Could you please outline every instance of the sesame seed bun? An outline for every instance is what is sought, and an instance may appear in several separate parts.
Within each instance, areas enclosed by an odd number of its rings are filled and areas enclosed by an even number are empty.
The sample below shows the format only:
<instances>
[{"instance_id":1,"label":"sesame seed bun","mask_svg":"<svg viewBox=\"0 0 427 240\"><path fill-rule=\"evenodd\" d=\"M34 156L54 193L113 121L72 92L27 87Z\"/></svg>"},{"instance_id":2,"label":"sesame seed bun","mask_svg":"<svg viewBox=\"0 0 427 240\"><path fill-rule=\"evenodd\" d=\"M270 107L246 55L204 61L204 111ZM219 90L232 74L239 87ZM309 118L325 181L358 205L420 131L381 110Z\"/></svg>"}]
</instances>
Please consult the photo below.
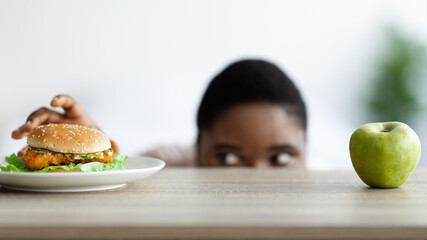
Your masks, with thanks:
<instances>
[{"instance_id":1,"label":"sesame seed bun","mask_svg":"<svg viewBox=\"0 0 427 240\"><path fill-rule=\"evenodd\" d=\"M66 124L48 124L39 126L32 131L27 138L27 142L30 147L45 149L55 152L77 154L83 154L99 152L111 148L111 143L107 136L98 130L78 125Z\"/></svg>"}]
</instances>

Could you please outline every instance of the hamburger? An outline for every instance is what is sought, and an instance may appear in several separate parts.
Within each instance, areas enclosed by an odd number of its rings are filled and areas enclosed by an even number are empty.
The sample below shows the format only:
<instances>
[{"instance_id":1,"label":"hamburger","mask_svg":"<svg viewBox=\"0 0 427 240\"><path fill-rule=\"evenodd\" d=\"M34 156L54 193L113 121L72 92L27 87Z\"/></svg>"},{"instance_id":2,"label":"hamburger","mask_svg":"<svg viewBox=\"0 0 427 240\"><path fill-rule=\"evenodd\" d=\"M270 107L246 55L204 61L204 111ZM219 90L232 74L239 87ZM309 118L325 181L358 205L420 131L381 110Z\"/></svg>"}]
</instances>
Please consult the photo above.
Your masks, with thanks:
<instances>
[{"instance_id":1,"label":"hamburger","mask_svg":"<svg viewBox=\"0 0 427 240\"><path fill-rule=\"evenodd\" d=\"M29 133L27 140L28 148L23 159L26 168L22 168L22 164L16 164L16 155L5 159L10 164L17 165L21 165L21 169L31 171L40 171L44 172L51 171L83 171L85 172L124 169L123 165L125 157L115 154L111 147L111 143L107 136L97 129L89 128L84 126L68 124L49 124L39 126ZM5 171L5 167L2 167L2 171Z\"/></svg>"}]
</instances>

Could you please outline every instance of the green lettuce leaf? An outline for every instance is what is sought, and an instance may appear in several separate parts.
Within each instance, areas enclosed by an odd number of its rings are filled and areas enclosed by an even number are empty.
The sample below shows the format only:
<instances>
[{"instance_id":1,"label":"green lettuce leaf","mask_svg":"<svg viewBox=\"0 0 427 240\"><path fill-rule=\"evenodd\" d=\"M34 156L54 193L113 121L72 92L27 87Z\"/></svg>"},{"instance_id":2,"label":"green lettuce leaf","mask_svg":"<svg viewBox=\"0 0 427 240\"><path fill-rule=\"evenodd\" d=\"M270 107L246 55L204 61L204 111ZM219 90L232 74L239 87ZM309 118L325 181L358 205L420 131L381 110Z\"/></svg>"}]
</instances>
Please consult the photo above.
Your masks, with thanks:
<instances>
[{"instance_id":1,"label":"green lettuce leaf","mask_svg":"<svg viewBox=\"0 0 427 240\"><path fill-rule=\"evenodd\" d=\"M7 157L5 157L6 162L10 164L5 167L0 164L0 169L1 171L16 172L30 172L31 170L27 168L26 169L25 163L23 159L19 158L14 154L11 155Z\"/></svg>"},{"instance_id":2,"label":"green lettuce leaf","mask_svg":"<svg viewBox=\"0 0 427 240\"><path fill-rule=\"evenodd\" d=\"M23 159L19 158L14 154L11 155L5 158L7 163L10 163L6 166L2 166L0 163L0 170L7 172L45 172L55 170L79 171L84 172L96 172L101 171L120 170L124 170L124 162L128 157L115 152L115 158L112 163L104 163L98 162L82 163L76 164L72 163L69 165L52 166L46 167L40 170L35 171L29 170L31 169L26 168L25 163Z\"/></svg>"}]
</instances>

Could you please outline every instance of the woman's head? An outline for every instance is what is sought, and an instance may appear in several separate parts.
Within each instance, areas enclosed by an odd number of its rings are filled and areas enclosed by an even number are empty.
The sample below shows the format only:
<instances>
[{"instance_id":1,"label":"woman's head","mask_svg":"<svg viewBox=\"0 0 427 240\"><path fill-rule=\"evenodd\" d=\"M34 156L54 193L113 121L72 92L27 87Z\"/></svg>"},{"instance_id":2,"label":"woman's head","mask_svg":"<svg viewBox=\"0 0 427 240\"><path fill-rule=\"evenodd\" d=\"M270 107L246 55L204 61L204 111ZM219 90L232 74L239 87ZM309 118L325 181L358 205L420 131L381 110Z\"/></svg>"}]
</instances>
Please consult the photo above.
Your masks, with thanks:
<instances>
[{"instance_id":1,"label":"woman's head","mask_svg":"<svg viewBox=\"0 0 427 240\"><path fill-rule=\"evenodd\" d=\"M299 166L304 165L305 155L305 134L307 126L307 119L305 105L298 90L290 79L274 64L260 60L243 60L232 64L214 78L209 85L200 104L197 117L197 124L199 132L197 146L199 164L203 166L219 166L228 165L251 166L267 166L276 165Z\"/></svg>"}]
</instances>

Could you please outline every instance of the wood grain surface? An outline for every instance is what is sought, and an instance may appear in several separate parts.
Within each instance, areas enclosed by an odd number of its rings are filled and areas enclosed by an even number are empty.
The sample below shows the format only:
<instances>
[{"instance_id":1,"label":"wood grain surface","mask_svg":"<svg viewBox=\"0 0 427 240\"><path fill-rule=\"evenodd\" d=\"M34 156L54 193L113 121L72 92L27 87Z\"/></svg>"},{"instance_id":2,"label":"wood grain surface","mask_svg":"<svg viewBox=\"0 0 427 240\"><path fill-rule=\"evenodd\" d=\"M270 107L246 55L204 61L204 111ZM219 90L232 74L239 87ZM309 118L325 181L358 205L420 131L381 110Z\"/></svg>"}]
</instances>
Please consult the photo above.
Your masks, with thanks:
<instances>
[{"instance_id":1,"label":"wood grain surface","mask_svg":"<svg viewBox=\"0 0 427 240\"><path fill-rule=\"evenodd\" d=\"M12 191L4 189L0 189L0 238L5 239L200 239L427 239L427 169L417 169L407 183L396 189L372 189L363 184L354 171L321 171L278 169L269 169L261 170L242 168L225 169L221 168L166 168L157 174L147 179L130 184L124 188L107 191L80 193L32 193Z\"/></svg>"}]
</instances>

